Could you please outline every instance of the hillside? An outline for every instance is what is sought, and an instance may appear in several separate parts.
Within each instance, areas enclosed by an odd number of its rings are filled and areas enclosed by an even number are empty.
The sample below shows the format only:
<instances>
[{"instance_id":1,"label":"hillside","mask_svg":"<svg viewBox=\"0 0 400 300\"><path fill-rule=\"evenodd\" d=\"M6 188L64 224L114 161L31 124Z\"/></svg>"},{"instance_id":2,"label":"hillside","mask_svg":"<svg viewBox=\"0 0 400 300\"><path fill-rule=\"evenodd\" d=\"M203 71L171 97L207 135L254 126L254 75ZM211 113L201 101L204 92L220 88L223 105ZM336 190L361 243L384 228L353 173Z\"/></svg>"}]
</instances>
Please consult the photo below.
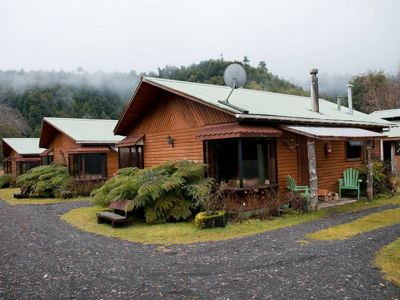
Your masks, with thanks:
<instances>
[{"instance_id":1,"label":"hillside","mask_svg":"<svg viewBox=\"0 0 400 300\"><path fill-rule=\"evenodd\" d=\"M140 77L135 71L128 73L105 73L101 72L93 73L85 72L81 67L75 72L53 71L0 71L0 126L0 137L21 136L38 136L40 132L41 121L43 117L48 116L88 118L118 118L125 104L136 87ZM233 62L220 59L211 59L200 63L182 67L169 66L159 68L157 72L141 73L140 76L150 76L187 81L223 85L223 74L226 67ZM243 63L248 75L247 88L299 95L307 95L303 89L269 72L264 62L260 62L257 66L251 66L245 58Z\"/></svg>"}]
</instances>

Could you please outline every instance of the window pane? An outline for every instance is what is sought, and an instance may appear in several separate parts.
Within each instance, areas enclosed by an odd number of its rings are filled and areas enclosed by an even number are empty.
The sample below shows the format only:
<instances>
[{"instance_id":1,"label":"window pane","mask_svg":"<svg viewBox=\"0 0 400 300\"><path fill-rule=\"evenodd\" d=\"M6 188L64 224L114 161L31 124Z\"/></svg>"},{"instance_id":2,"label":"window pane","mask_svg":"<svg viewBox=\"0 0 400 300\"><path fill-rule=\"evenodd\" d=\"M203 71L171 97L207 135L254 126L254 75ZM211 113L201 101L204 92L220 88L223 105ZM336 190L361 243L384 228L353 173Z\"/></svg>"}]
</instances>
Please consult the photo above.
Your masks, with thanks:
<instances>
[{"instance_id":1,"label":"window pane","mask_svg":"<svg viewBox=\"0 0 400 300\"><path fill-rule=\"evenodd\" d=\"M217 182L227 182L229 186L235 187L233 186L239 187L239 179L238 156L238 143L237 139L225 139L227 140L210 141L210 163L212 175L215 178Z\"/></svg>"},{"instance_id":2,"label":"window pane","mask_svg":"<svg viewBox=\"0 0 400 300\"><path fill-rule=\"evenodd\" d=\"M265 145L260 140L252 139L242 139L243 155L243 170L244 186L255 186L259 185L264 184L265 180L265 171L266 167L265 158Z\"/></svg>"},{"instance_id":3,"label":"window pane","mask_svg":"<svg viewBox=\"0 0 400 300\"><path fill-rule=\"evenodd\" d=\"M137 167L142 168L144 168L143 150L143 146L137 146L137 151L138 163Z\"/></svg>"},{"instance_id":4,"label":"window pane","mask_svg":"<svg viewBox=\"0 0 400 300\"><path fill-rule=\"evenodd\" d=\"M361 150L362 146L358 144L353 142L354 143L347 142L346 145L347 149L346 150L347 159L360 159L361 157Z\"/></svg>"},{"instance_id":5,"label":"window pane","mask_svg":"<svg viewBox=\"0 0 400 300\"><path fill-rule=\"evenodd\" d=\"M120 168L124 168L132 166L131 165L131 161L130 148L128 147L123 147L118 149L119 153L119 164Z\"/></svg>"},{"instance_id":6,"label":"window pane","mask_svg":"<svg viewBox=\"0 0 400 300\"><path fill-rule=\"evenodd\" d=\"M84 168L85 172L84 176L87 177L107 177L106 154L104 153L93 153L91 154L84 154Z\"/></svg>"}]
</instances>

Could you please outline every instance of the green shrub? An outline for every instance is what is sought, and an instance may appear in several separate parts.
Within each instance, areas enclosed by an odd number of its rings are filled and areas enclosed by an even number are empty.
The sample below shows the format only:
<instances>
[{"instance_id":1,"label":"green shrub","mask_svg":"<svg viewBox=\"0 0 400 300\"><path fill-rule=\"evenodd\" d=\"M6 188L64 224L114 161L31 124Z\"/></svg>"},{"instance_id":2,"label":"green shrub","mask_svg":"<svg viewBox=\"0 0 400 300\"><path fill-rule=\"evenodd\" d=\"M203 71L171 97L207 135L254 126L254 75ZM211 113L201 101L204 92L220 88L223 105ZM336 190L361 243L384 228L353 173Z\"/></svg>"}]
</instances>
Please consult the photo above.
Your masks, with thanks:
<instances>
[{"instance_id":1,"label":"green shrub","mask_svg":"<svg viewBox=\"0 0 400 300\"><path fill-rule=\"evenodd\" d=\"M391 193L391 189L392 190L389 176L386 174L385 169L383 162L379 161L374 161L373 164L373 185L374 193L375 195L380 194ZM362 186L362 192L365 193L366 191L367 174L368 172L367 164L363 164L363 166L359 168L359 176L362 181L361 188Z\"/></svg>"},{"instance_id":2,"label":"green shrub","mask_svg":"<svg viewBox=\"0 0 400 300\"><path fill-rule=\"evenodd\" d=\"M210 195L210 189L213 182L211 178L204 178L205 165L187 161L170 161L161 165L145 169L131 168L121 169L116 176L110 179L100 188L92 192L92 205L108 206L113 201L124 199L130 200L127 210L142 208L144 209L144 216L147 223L162 223L172 219L177 221L186 219L192 215L192 211L207 202Z\"/></svg>"},{"instance_id":3,"label":"green shrub","mask_svg":"<svg viewBox=\"0 0 400 300\"><path fill-rule=\"evenodd\" d=\"M21 191L25 194L36 197L60 197L61 192L65 191L72 181L72 178L69 174L67 167L56 164L50 164L52 165L41 166L33 168L21 175L17 177L16 185L21 188Z\"/></svg>"},{"instance_id":4,"label":"green shrub","mask_svg":"<svg viewBox=\"0 0 400 300\"><path fill-rule=\"evenodd\" d=\"M196 215L195 219L195 223L196 227L202 229L218 227L225 227L226 224L225 211L216 211L214 212L201 212Z\"/></svg>"},{"instance_id":5,"label":"green shrub","mask_svg":"<svg viewBox=\"0 0 400 300\"><path fill-rule=\"evenodd\" d=\"M12 175L10 174L5 174L0 176L0 188L5 188L9 187L12 183L13 179L12 180Z\"/></svg>"}]
</instances>

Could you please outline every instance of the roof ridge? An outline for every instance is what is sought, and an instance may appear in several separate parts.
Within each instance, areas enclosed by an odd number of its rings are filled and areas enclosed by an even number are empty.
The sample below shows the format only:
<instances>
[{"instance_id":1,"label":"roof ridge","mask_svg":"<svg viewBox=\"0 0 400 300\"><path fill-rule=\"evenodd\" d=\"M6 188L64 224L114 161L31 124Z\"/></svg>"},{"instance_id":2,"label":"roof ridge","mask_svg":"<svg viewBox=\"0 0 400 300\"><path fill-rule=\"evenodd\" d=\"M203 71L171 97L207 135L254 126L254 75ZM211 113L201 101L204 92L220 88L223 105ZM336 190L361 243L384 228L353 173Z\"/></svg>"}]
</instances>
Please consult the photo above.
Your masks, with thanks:
<instances>
[{"instance_id":1,"label":"roof ridge","mask_svg":"<svg viewBox=\"0 0 400 300\"><path fill-rule=\"evenodd\" d=\"M194 82L188 81L178 80L165 78L149 77L144 77L145 79L161 81L174 82L178 82L184 84L198 85L205 86L211 86L217 88L222 88L226 89L226 88L230 89L230 87L224 85L220 85L207 83ZM237 90L243 90L252 92L257 93L266 93L274 95L287 95L300 98L307 98L310 96L304 96L292 94L274 92L266 90L259 90L247 88L241 88ZM323 98L319 98L319 100L322 100L327 101L333 103L333 102Z\"/></svg>"}]
</instances>

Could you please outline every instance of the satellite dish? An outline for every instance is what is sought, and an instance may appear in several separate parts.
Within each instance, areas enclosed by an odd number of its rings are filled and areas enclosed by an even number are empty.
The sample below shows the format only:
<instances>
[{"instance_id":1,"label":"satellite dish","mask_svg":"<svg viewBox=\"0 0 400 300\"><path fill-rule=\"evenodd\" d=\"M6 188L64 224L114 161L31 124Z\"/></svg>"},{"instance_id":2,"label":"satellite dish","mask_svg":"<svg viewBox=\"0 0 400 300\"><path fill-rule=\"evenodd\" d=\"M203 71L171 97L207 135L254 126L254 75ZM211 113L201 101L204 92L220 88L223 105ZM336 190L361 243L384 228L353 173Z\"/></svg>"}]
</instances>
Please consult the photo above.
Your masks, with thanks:
<instances>
[{"instance_id":1,"label":"satellite dish","mask_svg":"<svg viewBox=\"0 0 400 300\"><path fill-rule=\"evenodd\" d=\"M228 66L225 70L224 75L224 81L226 85L234 89L241 88L245 83L247 79L247 75L245 70L243 66L237 63L233 63Z\"/></svg>"},{"instance_id":2,"label":"satellite dish","mask_svg":"<svg viewBox=\"0 0 400 300\"><path fill-rule=\"evenodd\" d=\"M231 95L234 90L242 87L245 83L247 79L247 75L245 70L243 66L237 63L233 63L228 66L225 70L224 75L224 81L226 85L232 88L226 100L218 100L218 102L224 105L246 114L248 113L248 111L230 103L229 104L229 99Z\"/></svg>"}]
</instances>

